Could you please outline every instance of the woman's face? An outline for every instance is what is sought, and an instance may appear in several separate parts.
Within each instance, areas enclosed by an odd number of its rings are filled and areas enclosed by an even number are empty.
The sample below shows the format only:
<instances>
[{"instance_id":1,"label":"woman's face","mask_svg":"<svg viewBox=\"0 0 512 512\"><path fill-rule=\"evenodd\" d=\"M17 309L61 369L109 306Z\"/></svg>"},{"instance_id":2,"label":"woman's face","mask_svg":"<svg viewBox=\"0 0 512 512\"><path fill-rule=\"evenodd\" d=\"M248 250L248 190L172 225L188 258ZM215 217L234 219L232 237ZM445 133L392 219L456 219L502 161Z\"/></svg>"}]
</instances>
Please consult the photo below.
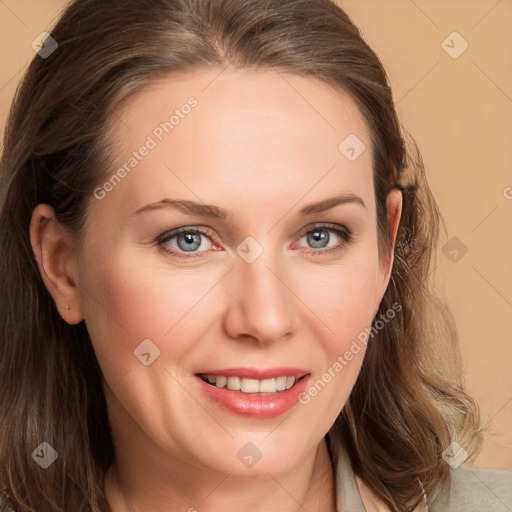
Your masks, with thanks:
<instances>
[{"instance_id":1,"label":"woman's face","mask_svg":"<svg viewBox=\"0 0 512 512\"><path fill-rule=\"evenodd\" d=\"M142 469L158 459L163 465L178 461L183 465L242 476L277 474L296 466L316 448L342 409L355 382L364 357L364 342L353 342L369 328L388 283L390 266L378 260L375 202L369 132L351 97L315 80L268 71L216 70L170 76L132 97L118 113L114 122L116 167L109 169L91 201L84 246L76 261L77 297L102 370L110 421L119 456L137 458ZM392 194L389 205L395 224L400 212L400 195ZM214 374L213 385L202 379Z\"/></svg>"}]
</instances>

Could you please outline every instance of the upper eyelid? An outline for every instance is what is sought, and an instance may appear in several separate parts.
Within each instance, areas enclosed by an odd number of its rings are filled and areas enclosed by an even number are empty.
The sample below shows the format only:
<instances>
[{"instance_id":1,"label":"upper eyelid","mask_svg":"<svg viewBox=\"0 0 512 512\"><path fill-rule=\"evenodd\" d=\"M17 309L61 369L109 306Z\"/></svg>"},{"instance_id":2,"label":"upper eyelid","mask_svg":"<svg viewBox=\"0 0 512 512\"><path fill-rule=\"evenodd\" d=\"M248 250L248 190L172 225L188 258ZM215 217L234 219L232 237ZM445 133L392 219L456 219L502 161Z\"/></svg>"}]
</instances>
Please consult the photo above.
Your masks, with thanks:
<instances>
[{"instance_id":1,"label":"upper eyelid","mask_svg":"<svg viewBox=\"0 0 512 512\"><path fill-rule=\"evenodd\" d=\"M341 224L331 223L327 222L314 223L307 226L298 232L300 234L305 234L316 229L336 230L340 230L350 232L351 230L347 227Z\"/></svg>"}]
</instances>

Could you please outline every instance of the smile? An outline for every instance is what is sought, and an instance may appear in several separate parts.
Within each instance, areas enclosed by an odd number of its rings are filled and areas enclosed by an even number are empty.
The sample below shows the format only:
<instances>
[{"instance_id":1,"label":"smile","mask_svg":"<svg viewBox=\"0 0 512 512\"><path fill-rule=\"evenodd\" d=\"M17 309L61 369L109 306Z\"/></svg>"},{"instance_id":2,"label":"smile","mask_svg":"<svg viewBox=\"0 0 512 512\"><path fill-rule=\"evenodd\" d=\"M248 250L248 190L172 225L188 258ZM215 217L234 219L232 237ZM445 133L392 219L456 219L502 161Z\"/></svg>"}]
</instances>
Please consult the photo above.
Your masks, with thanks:
<instances>
[{"instance_id":1,"label":"smile","mask_svg":"<svg viewBox=\"0 0 512 512\"><path fill-rule=\"evenodd\" d=\"M296 381L295 376L281 376L274 378L260 380L247 378L243 378L239 376L229 376L206 374L201 374L200 377L206 382L218 388L226 388L233 391L238 391L249 394L260 393L274 393L284 391L294 386Z\"/></svg>"},{"instance_id":2,"label":"smile","mask_svg":"<svg viewBox=\"0 0 512 512\"><path fill-rule=\"evenodd\" d=\"M222 370L204 370L195 374L200 389L209 400L221 408L237 415L256 417L263 419L279 416L297 404L299 395L303 392L311 375L307 370L288 368L261 369L249 368L233 368Z\"/></svg>"}]
</instances>

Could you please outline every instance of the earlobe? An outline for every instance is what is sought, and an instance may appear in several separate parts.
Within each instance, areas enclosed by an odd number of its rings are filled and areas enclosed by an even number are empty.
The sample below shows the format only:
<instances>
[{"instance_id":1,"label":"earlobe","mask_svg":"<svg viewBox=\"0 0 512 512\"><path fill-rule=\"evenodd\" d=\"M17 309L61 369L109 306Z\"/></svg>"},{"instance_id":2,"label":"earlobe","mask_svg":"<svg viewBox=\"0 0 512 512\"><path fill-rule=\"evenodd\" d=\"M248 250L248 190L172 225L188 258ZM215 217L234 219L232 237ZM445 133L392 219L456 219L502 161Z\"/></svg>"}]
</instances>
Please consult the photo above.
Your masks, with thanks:
<instances>
[{"instance_id":1,"label":"earlobe","mask_svg":"<svg viewBox=\"0 0 512 512\"><path fill-rule=\"evenodd\" d=\"M42 280L51 295L62 318L69 324L76 324L82 321L83 317L76 275L72 270L76 267L76 257L72 250L71 242L57 222L53 208L45 204L40 204L33 210L30 226L30 240L32 248Z\"/></svg>"}]
</instances>

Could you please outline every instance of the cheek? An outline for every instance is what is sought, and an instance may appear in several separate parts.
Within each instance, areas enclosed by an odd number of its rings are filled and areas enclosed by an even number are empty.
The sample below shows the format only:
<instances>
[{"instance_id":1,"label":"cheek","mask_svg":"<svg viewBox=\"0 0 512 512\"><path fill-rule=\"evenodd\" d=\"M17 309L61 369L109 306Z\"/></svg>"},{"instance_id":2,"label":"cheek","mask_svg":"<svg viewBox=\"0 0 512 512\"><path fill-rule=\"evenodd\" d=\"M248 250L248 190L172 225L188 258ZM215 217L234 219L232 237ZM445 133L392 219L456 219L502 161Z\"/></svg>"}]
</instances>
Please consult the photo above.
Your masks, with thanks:
<instances>
[{"instance_id":1,"label":"cheek","mask_svg":"<svg viewBox=\"0 0 512 512\"><path fill-rule=\"evenodd\" d=\"M188 418L198 414L197 407L182 384L184 376L188 378L187 369L181 365L195 348L194 342L201 338L200 330L210 323L204 317L205 306L193 307L214 283L193 278L192 274L178 274L156 267L146 268L133 258L109 258L109 264L96 260L84 280L84 285L91 293L86 294L86 323L98 361L107 385L106 389L111 415L122 417L128 410L131 417L154 439L162 438L163 434L170 425L179 430L175 418Z\"/></svg>"},{"instance_id":2,"label":"cheek","mask_svg":"<svg viewBox=\"0 0 512 512\"><path fill-rule=\"evenodd\" d=\"M330 350L342 350L346 344L372 323L378 278L378 265L371 257L362 255L353 258L336 267L327 267L308 274L302 279L301 288L301 295L304 301L317 315L319 320L326 328L331 340Z\"/></svg>"},{"instance_id":3,"label":"cheek","mask_svg":"<svg viewBox=\"0 0 512 512\"><path fill-rule=\"evenodd\" d=\"M190 340L199 337L202 326L210 323L206 318L208 301L203 299L219 278L212 273L195 273L191 271L173 271L162 265L144 266L143 259L134 254L130 257L121 254L102 259L95 259L93 264L88 266L82 280L83 289L88 291L83 294L85 320L96 354L105 374L111 374L111 380L120 378L132 369L140 367L140 362L133 353L144 342L155 354L159 352L160 363L165 359L169 368L176 365L191 348ZM150 339L154 347L144 341ZM196 316L200 313L201 320Z\"/></svg>"},{"instance_id":4,"label":"cheek","mask_svg":"<svg viewBox=\"0 0 512 512\"><path fill-rule=\"evenodd\" d=\"M301 402L322 415L323 424L328 425L333 422L345 403L360 371L366 349L366 344L373 317L373 311L378 275L377 259L372 258L370 251L364 254L361 252L345 260L344 264L337 267L320 269L303 280L301 288L303 300L317 315L316 324L319 328L316 333L322 349L321 359L310 353L311 359L318 361L318 372L303 395Z\"/></svg>"}]
</instances>

